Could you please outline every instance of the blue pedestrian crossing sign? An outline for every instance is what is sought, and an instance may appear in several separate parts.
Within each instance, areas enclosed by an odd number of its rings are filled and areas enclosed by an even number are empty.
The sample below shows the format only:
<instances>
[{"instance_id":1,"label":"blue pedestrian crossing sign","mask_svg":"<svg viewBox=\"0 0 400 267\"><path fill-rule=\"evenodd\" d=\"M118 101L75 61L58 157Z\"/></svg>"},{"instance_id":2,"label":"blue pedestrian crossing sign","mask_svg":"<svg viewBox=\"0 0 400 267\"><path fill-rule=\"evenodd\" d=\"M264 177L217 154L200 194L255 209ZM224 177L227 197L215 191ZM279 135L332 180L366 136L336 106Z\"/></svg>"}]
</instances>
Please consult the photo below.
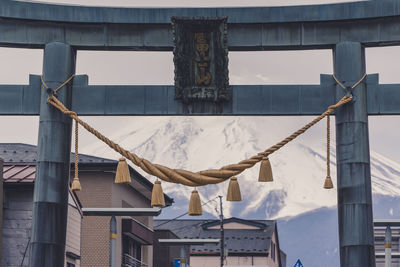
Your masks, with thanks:
<instances>
[{"instance_id":1,"label":"blue pedestrian crossing sign","mask_svg":"<svg viewBox=\"0 0 400 267\"><path fill-rule=\"evenodd\" d=\"M299 258L294 266L295 267L304 267L300 260Z\"/></svg>"}]
</instances>

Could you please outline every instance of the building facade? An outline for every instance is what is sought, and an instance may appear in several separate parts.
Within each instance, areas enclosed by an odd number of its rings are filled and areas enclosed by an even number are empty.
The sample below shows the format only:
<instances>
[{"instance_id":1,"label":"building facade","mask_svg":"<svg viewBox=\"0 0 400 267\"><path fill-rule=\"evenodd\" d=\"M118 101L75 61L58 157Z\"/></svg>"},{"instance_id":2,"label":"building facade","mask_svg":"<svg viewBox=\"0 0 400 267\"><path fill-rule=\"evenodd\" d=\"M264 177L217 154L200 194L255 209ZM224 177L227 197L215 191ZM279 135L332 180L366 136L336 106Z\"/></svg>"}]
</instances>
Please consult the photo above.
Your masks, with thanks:
<instances>
[{"instance_id":1,"label":"building facade","mask_svg":"<svg viewBox=\"0 0 400 267\"><path fill-rule=\"evenodd\" d=\"M77 194L83 206L89 208L102 208L107 207L122 208L150 208L151 193L153 184L131 168L130 171L132 180L131 184L116 184L113 182L115 177L115 172L118 162L108 160L100 164L81 163L79 175L82 188ZM139 217L116 217L117 223L117 266L130 266L149 267L153 266L153 217L147 216L141 216ZM90 267L94 266L99 267L109 267L109 258L108 249L109 245L110 217L85 216L82 223L82 266ZM166 205L171 205L173 200L166 196Z\"/></svg>"},{"instance_id":2,"label":"building facade","mask_svg":"<svg viewBox=\"0 0 400 267\"><path fill-rule=\"evenodd\" d=\"M244 266L282 267L286 266L286 254L280 250L277 226L276 221L270 220L247 220L236 218L224 219L224 227L225 255L224 266L229 267ZM155 251L155 255L159 255L159 258L166 260L156 266L173 266L170 258L179 258L181 254L173 251L174 247L167 249L158 243L157 240L164 237L166 231L170 231L179 238L184 239L217 239L221 237L220 220L155 220ZM202 267L219 266L220 262L220 245L210 244L199 246L191 246L188 254L190 267ZM161 260L155 258L154 262ZM168 257L165 253L169 253Z\"/></svg>"},{"instance_id":3,"label":"building facade","mask_svg":"<svg viewBox=\"0 0 400 267\"><path fill-rule=\"evenodd\" d=\"M376 267L385 267L385 260L384 256L385 252L385 237L386 227L380 227L374 226L374 239L376 259ZM392 251L391 267L400 267L400 257L399 259L400 251L400 227L391 227L392 239L391 247Z\"/></svg>"},{"instance_id":4,"label":"building facade","mask_svg":"<svg viewBox=\"0 0 400 267\"><path fill-rule=\"evenodd\" d=\"M177 239L179 238L175 233L170 230L164 229L159 229L155 230L153 242L154 245L153 264L154 267L162 266L169 267L173 266L173 263L175 259L179 258L182 249L178 246L170 246L160 245L157 239Z\"/></svg>"},{"instance_id":5,"label":"building facade","mask_svg":"<svg viewBox=\"0 0 400 267\"><path fill-rule=\"evenodd\" d=\"M153 184L130 167L130 172L132 180L131 184L115 184L114 179L118 161L79 154L79 174L82 190L76 193L70 192L67 228L66 259L66 267L109 267L109 241L110 217L82 216L81 207L92 208L124 207L141 208L150 207L151 192ZM21 144L0 144L0 158L4 158L4 183L5 195L3 223L3 253L2 266L19 267L23 259L23 267L28 265L29 249L26 249L29 242L31 225L33 201L33 189L36 170L36 146ZM153 217L144 216L142 217L117 217L117 266L128 266L149 267L153 266ZM166 206L172 205L173 200L165 195ZM74 157L71 152L71 163Z\"/></svg>"},{"instance_id":6,"label":"building facade","mask_svg":"<svg viewBox=\"0 0 400 267\"><path fill-rule=\"evenodd\" d=\"M3 174L3 187L2 230L1 234L2 238L2 249L1 260L2 266L15 267L28 266L30 237L33 203L33 197L34 181L36 170L36 147L34 146L19 144L0 144L0 158L4 158L4 164L2 169L0 170ZM69 190L68 209L67 232L66 240L65 261L65 267L77 267L81 266L80 262L81 256L81 230L82 214L81 205L75 194Z\"/></svg>"}]
</instances>

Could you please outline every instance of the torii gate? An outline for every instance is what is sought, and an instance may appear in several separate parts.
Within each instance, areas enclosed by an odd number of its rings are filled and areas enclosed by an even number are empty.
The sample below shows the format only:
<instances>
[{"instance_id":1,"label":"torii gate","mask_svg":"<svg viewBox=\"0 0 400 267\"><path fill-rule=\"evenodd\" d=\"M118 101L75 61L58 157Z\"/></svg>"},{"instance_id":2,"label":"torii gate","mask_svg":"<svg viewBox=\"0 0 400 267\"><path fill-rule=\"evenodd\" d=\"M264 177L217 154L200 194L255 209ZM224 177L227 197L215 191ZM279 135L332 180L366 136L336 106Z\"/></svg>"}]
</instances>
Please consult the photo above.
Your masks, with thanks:
<instances>
[{"instance_id":1,"label":"torii gate","mask_svg":"<svg viewBox=\"0 0 400 267\"><path fill-rule=\"evenodd\" d=\"M171 17L228 17L228 47L232 51L289 50L296 49L334 49L334 73L345 86L351 86L365 74L365 62L364 47L400 45L400 0L385 0L312 6L237 8L118 8L62 6L5 0L0 0L0 46L34 48L44 48L43 74L47 84L55 89L75 72L75 60L76 50L114 50L173 51ZM318 115L343 96L346 92L336 84L330 75L321 75L321 85L254 85L232 86L232 98L216 110L212 106L198 111L195 106L189 108L174 97L174 86L89 86L87 76L83 75L75 78L73 82L58 93L58 98L80 115L199 115ZM400 114L400 85L382 85L378 83L378 75L367 75L367 79L353 90L354 101L336 111L336 133L338 186L338 205L340 258L341 266L362 267L375 266L368 129L368 115L387 115ZM31 75L29 85L0 85L0 115L40 115L37 174L35 185L30 267L48 267L63 266L66 234L67 204L67 194L69 178L69 158L71 138L71 120L47 104L47 93L41 84L39 76Z\"/></svg>"}]
</instances>

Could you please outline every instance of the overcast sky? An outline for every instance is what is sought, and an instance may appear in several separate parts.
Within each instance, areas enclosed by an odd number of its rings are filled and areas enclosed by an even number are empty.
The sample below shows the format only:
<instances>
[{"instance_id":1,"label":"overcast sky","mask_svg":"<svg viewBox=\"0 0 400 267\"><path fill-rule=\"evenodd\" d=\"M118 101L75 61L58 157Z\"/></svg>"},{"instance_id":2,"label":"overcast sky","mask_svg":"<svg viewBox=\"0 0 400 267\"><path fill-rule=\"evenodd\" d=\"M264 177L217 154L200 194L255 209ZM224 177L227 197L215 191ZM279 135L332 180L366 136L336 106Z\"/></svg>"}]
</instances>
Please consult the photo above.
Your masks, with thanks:
<instances>
[{"instance_id":1,"label":"overcast sky","mask_svg":"<svg viewBox=\"0 0 400 267\"><path fill-rule=\"evenodd\" d=\"M293 84L298 83L302 84L319 83L319 73L332 73L332 55L330 50L295 51L281 52L276 51L248 52L229 52L229 71L231 84ZM77 62L77 74L89 74L89 84L173 84L173 64L171 52L97 52L79 51ZM0 84L28 84L28 74L42 74L42 58L43 54L41 50L0 48ZM400 116L386 116L384 117L370 117L370 140L372 149L400 163L399 139L400 125ZM399 71L397 66L400 59L400 47L388 47L384 48L367 48L367 73L380 73L380 83L400 83ZM33 144L37 144L38 119L34 117L10 117L2 116L0 120L1 127L0 136L0 142L21 142ZM201 0L201 6L238 6L251 5L276 5L343 2L347 1L300 0L284 1L254 0L250 1L228 0L213 1ZM198 6L200 1L184 0L179 1L155 0L138 1L134 0L124 1L114 0L112 6ZM133 118L121 117L91 117L86 119L107 134L112 134L114 128L125 127ZM305 123L312 118L306 117L293 117L289 119L277 117L287 124L302 119ZM106 5L112 1L92 0L86 0L84 4L99 5ZM82 132L81 139L83 144L93 142L93 138ZM82 0L51 0L55 3L82 3Z\"/></svg>"}]
</instances>

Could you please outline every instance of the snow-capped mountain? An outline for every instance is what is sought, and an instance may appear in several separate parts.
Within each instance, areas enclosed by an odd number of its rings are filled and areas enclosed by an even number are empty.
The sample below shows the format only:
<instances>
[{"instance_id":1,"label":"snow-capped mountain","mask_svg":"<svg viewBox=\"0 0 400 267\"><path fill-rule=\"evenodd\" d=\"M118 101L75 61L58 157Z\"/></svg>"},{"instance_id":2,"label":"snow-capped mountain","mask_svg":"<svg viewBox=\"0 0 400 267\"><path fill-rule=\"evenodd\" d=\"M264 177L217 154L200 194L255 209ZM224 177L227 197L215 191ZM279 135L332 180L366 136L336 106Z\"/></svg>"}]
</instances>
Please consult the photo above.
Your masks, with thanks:
<instances>
[{"instance_id":1,"label":"snow-capped mountain","mask_svg":"<svg viewBox=\"0 0 400 267\"><path fill-rule=\"evenodd\" d=\"M310 118L300 118L293 124L293 119L264 117L135 117L127 120L129 127L117 131L112 139L132 152L153 162L176 168L180 168L195 171L212 168L218 168L252 156L281 140L305 124ZM274 177L274 183L257 183L259 166L257 165L238 176L243 198L243 203L226 203L226 216L250 217L255 212L264 219L291 217L323 207L334 207L337 202L337 190L326 190L322 188L326 173L326 141L325 123L321 123L270 156ZM373 193L390 196L400 196L400 165L376 153L371 152ZM174 184L163 183L164 191L177 200L177 205L185 209L186 203L181 201L189 198L192 189ZM226 194L228 183L198 187L203 201ZM94 143L84 148L83 152L100 156L118 158L117 154L102 143ZM336 185L335 148L331 143L331 174ZM210 213L215 213L214 205L203 208ZM150 181L155 179L142 172Z\"/></svg>"},{"instance_id":2,"label":"snow-capped mountain","mask_svg":"<svg viewBox=\"0 0 400 267\"><path fill-rule=\"evenodd\" d=\"M226 217L235 216L244 218L265 219L278 219L278 228L281 248L287 253L288 266L293 266L299 257L306 267L334 267L339 266L338 234L337 225L337 189L328 190L322 189L326 173L326 122L321 122L310 130L270 156L274 177L274 183L257 183L259 166L257 165L238 176L243 202L224 202L224 212ZM127 128L118 129L111 138L130 151L153 162L163 164L173 168L181 168L193 171L221 167L227 164L236 163L257 153L280 141L310 121L310 117L293 118L281 117L137 117L126 119ZM383 156L371 151L371 162L372 184L374 198L374 218L400 218L400 165ZM161 216L165 218L172 218L187 211L191 188L163 182L163 190L176 200L174 205L166 209ZM198 188L203 202L214 198L218 195L225 195L228 185L226 181L225 183ZM98 142L85 147L81 152L118 159L118 155L102 143ZM204 206L205 216L213 217L219 212L216 200ZM331 175L336 185L335 144L331 143ZM155 179L142 171L141 173L153 181ZM332 130L332 140L334 140L334 130Z\"/></svg>"}]
</instances>

